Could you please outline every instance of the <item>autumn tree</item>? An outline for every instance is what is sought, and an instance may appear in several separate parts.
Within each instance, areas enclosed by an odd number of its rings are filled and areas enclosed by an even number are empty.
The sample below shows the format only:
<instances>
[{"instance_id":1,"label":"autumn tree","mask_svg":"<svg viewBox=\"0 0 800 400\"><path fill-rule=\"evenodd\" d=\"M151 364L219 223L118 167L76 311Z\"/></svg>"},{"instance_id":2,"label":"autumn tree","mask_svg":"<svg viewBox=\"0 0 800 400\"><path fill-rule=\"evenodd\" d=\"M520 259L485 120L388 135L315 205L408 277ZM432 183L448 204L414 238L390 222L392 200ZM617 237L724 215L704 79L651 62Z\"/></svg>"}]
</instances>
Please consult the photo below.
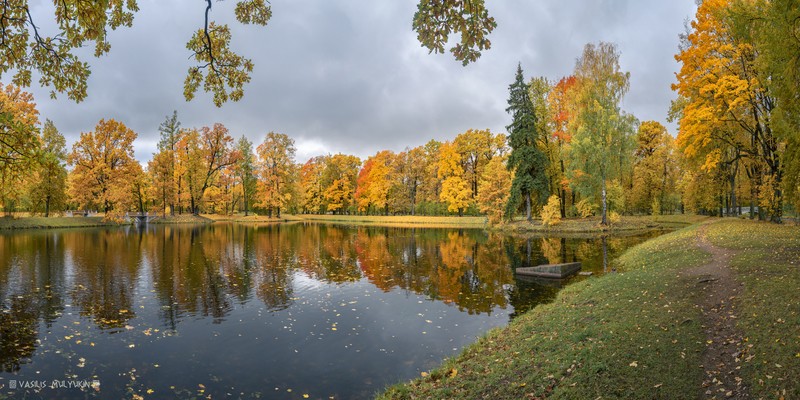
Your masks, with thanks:
<instances>
[{"instance_id":1,"label":"autumn tree","mask_svg":"<svg viewBox=\"0 0 800 400\"><path fill-rule=\"evenodd\" d=\"M480 212L485 213L490 223L495 224L499 223L502 219L504 212L510 193L512 178L511 174L506 167L506 160L501 157L495 157L486 164L485 172L480 180L477 200Z\"/></svg>"},{"instance_id":2,"label":"autumn tree","mask_svg":"<svg viewBox=\"0 0 800 400\"><path fill-rule=\"evenodd\" d=\"M719 167L733 179L736 175L734 163L741 159L745 161L745 167L752 182L750 200L752 208L758 200L772 199L760 208L771 210L769 217L774 222L780 222L782 211L782 188L783 170L781 162L781 142L773 127L773 113L777 103L771 91L770 81L775 78L761 67L757 46L758 29L751 28L752 18L743 18L731 10L731 3L726 0L709 0L699 4L696 16L676 58L682 65L677 77L678 81L673 87L684 100L679 126L678 143L688 158L702 158L702 166L706 171Z\"/></svg>"},{"instance_id":3,"label":"autumn tree","mask_svg":"<svg viewBox=\"0 0 800 400\"><path fill-rule=\"evenodd\" d=\"M628 194L631 199L628 203L633 210L655 214L662 214L667 210L675 210L678 206L679 201L677 197L678 161L674 141L663 125L655 121L645 121L640 124L636 139L635 159L633 169L632 187Z\"/></svg>"},{"instance_id":4,"label":"autumn tree","mask_svg":"<svg viewBox=\"0 0 800 400\"><path fill-rule=\"evenodd\" d=\"M172 116L167 116L163 122L159 125L160 138L158 146L159 153L164 153L158 163L159 174L166 174L157 180L158 184L161 189L162 195L169 195L168 202L170 210L170 214L174 215L177 200L181 195L184 189L183 175L177 169L177 145L181 138L183 132L180 127L180 121L178 120L177 111L173 111Z\"/></svg>"},{"instance_id":5,"label":"autumn tree","mask_svg":"<svg viewBox=\"0 0 800 400\"><path fill-rule=\"evenodd\" d=\"M548 165L546 157L540 148L540 133L537 129L537 117L525 82L521 65L518 65L514 81L509 87L509 95L507 112L512 115L512 123L506 127L509 133L508 140L511 150L507 163L507 168L514 173L510 195L506 208L506 215L510 217L516 212L520 204L524 201L526 217L528 221L532 221L531 202L534 195L540 203L546 198L549 190L546 173Z\"/></svg>"},{"instance_id":6,"label":"autumn tree","mask_svg":"<svg viewBox=\"0 0 800 400\"><path fill-rule=\"evenodd\" d=\"M446 204L449 212L457 212L459 216L463 216L464 210L471 204L472 194L467 181L463 178L464 172L460 162L461 158L454 143L446 142L439 147L438 177L442 181L441 185L440 200Z\"/></svg>"},{"instance_id":7,"label":"autumn tree","mask_svg":"<svg viewBox=\"0 0 800 400\"><path fill-rule=\"evenodd\" d=\"M310 159L300 167L299 174L299 207L303 213L320 213L322 210L324 199L323 174L325 170L325 157L319 156Z\"/></svg>"},{"instance_id":8,"label":"autumn tree","mask_svg":"<svg viewBox=\"0 0 800 400\"><path fill-rule=\"evenodd\" d=\"M456 136L454 143L456 150L461 157L461 162L464 173L464 178L468 183L472 192L471 195L473 199L479 194L478 184L486 164L495 156L503 152L506 145L506 137L502 134L493 135L490 130L479 130L470 129Z\"/></svg>"},{"instance_id":9,"label":"autumn tree","mask_svg":"<svg viewBox=\"0 0 800 400\"><path fill-rule=\"evenodd\" d=\"M332 156L327 157L323 174L322 179L324 190L325 209L330 212L343 214L352 210L355 206L354 195L359 169L360 171L361 162L359 158L355 156L342 154L337 154Z\"/></svg>"},{"instance_id":10,"label":"autumn tree","mask_svg":"<svg viewBox=\"0 0 800 400\"><path fill-rule=\"evenodd\" d=\"M199 130L191 129L184 132L178 144L178 152L179 164L178 169L185 180L187 189L184 198L188 200L191 212L195 215L199 214L201 203L208 188L215 185L220 173L223 168L228 168L238 160L239 154L232 146L233 140L228 133L228 129L218 122L211 127L204 127Z\"/></svg>"},{"instance_id":11,"label":"autumn tree","mask_svg":"<svg viewBox=\"0 0 800 400\"><path fill-rule=\"evenodd\" d=\"M249 216L250 207L257 190L257 179L255 175L255 161L252 143L243 135L238 141L236 147L240 157L234 166L235 175L238 180L241 187L244 215Z\"/></svg>"},{"instance_id":12,"label":"autumn tree","mask_svg":"<svg viewBox=\"0 0 800 400\"><path fill-rule=\"evenodd\" d=\"M22 196L23 179L27 171L31 169L37 159L36 155L40 145L38 127L39 123L38 112L32 95L13 85L8 85L4 87L0 86L0 200L6 212L10 212L10 206Z\"/></svg>"},{"instance_id":13,"label":"autumn tree","mask_svg":"<svg viewBox=\"0 0 800 400\"><path fill-rule=\"evenodd\" d=\"M440 199L441 187L441 181L438 177L439 152L442 143L435 140L429 140L422 148L422 168L424 172L418 191L418 207L422 213L435 214L440 214L447 209L441 205Z\"/></svg>"},{"instance_id":14,"label":"autumn tree","mask_svg":"<svg viewBox=\"0 0 800 400\"><path fill-rule=\"evenodd\" d=\"M739 24L744 26L747 32L753 35L751 40L756 48L757 61L755 64L762 76L773 77L764 83L775 98L775 107L772 114L773 122L772 128L777 138L783 142L783 187L787 199L792 200L796 212L800 212L800 99L796 96L800 91L800 64L800 39L797 34L797 21L800 21L800 10L794 0L751 1L735 3L744 10L735 10L734 14L739 16Z\"/></svg>"},{"instance_id":15,"label":"autumn tree","mask_svg":"<svg viewBox=\"0 0 800 400\"><path fill-rule=\"evenodd\" d=\"M41 146L37 161L28 178L30 211L34 213L42 213L45 217L49 217L52 210L64 211L67 202L66 187L67 172L66 168L67 152L65 138L59 132L52 121L47 119L42 129Z\"/></svg>"},{"instance_id":16,"label":"autumn tree","mask_svg":"<svg viewBox=\"0 0 800 400\"><path fill-rule=\"evenodd\" d=\"M569 147L572 136L569 131L569 121L572 110L571 91L575 86L576 80L574 76L569 76L560 79L551 89L547 99L549 115L552 121L552 138L550 139L555 145L551 162L555 161L558 166L557 173L554 174L551 179L555 184L554 188L561 202L561 217L567 217L567 197L569 193L575 193L570 190L566 164L567 158L566 153Z\"/></svg>"},{"instance_id":17,"label":"autumn tree","mask_svg":"<svg viewBox=\"0 0 800 400\"><path fill-rule=\"evenodd\" d=\"M150 197L158 200L153 203L154 210L161 213L162 217L166 217L167 209L174 207L174 199L175 193L174 176L173 172L174 166L173 152L170 150L161 150L153 155L153 157L148 163L148 172L151 184L150 187Z\"/></svg>"},{"instance_id":18,"label":"autumn tree","mask_svg":"<svg viewBox=\"0 0 800 400\"><path fill-rule=\"evenodd\" d=\"M282 208L286 207L291 199L291 189L290 185L294 180L295 153L294 140L282 133L269 132L262 143L257 147L258 159L258 193L260 201L257 205L266 209L270 218L275 210L277 218L280 218Z\"/></svg>"},{"instance_id":19,"label":"autumn tree","mask_svg":"<svg viewBox=\"0 0 800 400\"><path fill-rule=\"evenodd\" d=\"M456 32L460 33L460 42L450 49L456 60L462 61L463 65L476 61L481 55L480 51L491 48L491 43L487 36L497 27L494 18L489 16L483 0L420 0L417 11L414 16L413 27L422 46L428 48L430 52L444 53L444 47L448 42L450 33Z\"/></svg>"},{"instance_id":20,"label":"autumn tree","mask_svg":"<svg viewBox=\"0 0 800 400\"><path fill-rule=\"evenodd\" d=\"M619 54L616 45L600 41L599 45L587 44L575 67L577 86L573 93L575 109L570 122L570 129L573 133L571 147L571 175L573 179L578 175L584 178L573 183L586 197L595 196L599 187L602 212L602 224L607 225L608 198L607 185L608 181L619 177L625 167L625 160L629 159L633 144L632 139L636 123L633 117L625 114L620 108L620 103L629 88L629 73L620 71Z\"/></svg>"},{"instance_id":21,"label":"autumn tree","mask_svg":"<svg viewBox=\"0 0 800 400\"><path fill-rule=\"evenodd\" d=\"M0 77L14 71L13 82L19 86L30 87L33 75L38 75L40 85L53 87L52 96L65 92L69 98L79 102L87 97L87 82L91 71L77 50L89 44L93 45L95 58L110 52L109 30L132 26L135 14L139 9L136 0L93 2L73 0L55 2L54 19L57 31L51 36L46 35L31 11L29 0L17 0L0 2L1 27L0 32ZM254 63L231 50L231 28L226 24L219 24L211 19L212 4L230 3L205 0L204 20L189 40L186 46L194 65L189 68L184 83L184 96L189 102L200 87L213 94L213 103L219 107L228 100L236 101L242 98L244 85L250 81ZM465 65L478 59L482 51L491 47L488 36L497 24L488 14L483 0L420 0L413 21L413 29L417 32L420 43L432 52L442 53L451 32L459 32L462 40L450 50L455 58ZM266 26L273 13L267 0L237 0L234 7L235 18L240 24Z\"/></svg>"},{"instance_id":22,"label":"autumn tree","mask_svg":"<svg viewBox=\"0 0 800 400\"><path fill-rule=\"evenodd\" d=\"M539 133L539 147L545 155L547 160L547 167L545 173L547 177L549 190L555 193L559 200L559 213L561 217L566 217L566 199L569 188L564 161L568 136L562 130L566 130L564 118L569 114L565 111L570 107L569 100L565 98L569 87L565 87L569 82L565 79L553 85L546 77L535 77L528 82L528 89L534 113L537 117L536 128Z\"/></svg>"},{"instance_id":23,"label":"autumn tree","mask_svg":"<svg viewBox=\"0 0 800 400\"><path fill-rule=\"evenodd\" d=\"M397 158L397 167L396 174L401 177L400 182L406 198L409 204L411 215L416 215L417 204L419 200L420 196L421 187L423 187L425 182L425 176L427 167L426 162L426 155L423 147L419 146L402 152Z\"/></svg>"},{"instance_id":24,"label":"autumn tree","mask_svg":"<svg viewBox=\"0 0 800 400\"><path fill-rule=\"evenodd\" d=\"M81 133L80 138L73 146L72 151L68 156L68 161L73 167L69 177L68 193L73 202L83 208L98 206L104 210L107 219L119 219L132 205L132 177L136 177L138 162L134 159L133 142L138 135L122 123L112 120L99 120L94 132Z\"/></svg>"},{"instance_id":25,"label":"autumn tree","mask_svg":"<svg viewBox=\"0 0 800 400\"><path fill-rule=\"evenodd\" d=\"M151 191L151 183L149 175L145 173L141 166L138 162L133 162L131 166L128 178L131 183L131 189L130 196L132 196L133 203L132 205L138 213L143 213L147 212L148 206L149 195Z\"/></svg>"},{"instance_id":26,"label":"autumn tree","mask_svg":"<svg viewBox=\"0 0 800 400\"><path fill-rule=\"evenodd\" d=\"M363 174L359 173L358 186L355 199L358 206L358 211L363 212L367 212L371 206L378 210L382 210L385 216L389 214L390 198L390 193L395 177L393 165L395 161L396 155L392 152L388 150L382 150L366 160L364 168L362 168Z\"/></svg>"}]
</instances>

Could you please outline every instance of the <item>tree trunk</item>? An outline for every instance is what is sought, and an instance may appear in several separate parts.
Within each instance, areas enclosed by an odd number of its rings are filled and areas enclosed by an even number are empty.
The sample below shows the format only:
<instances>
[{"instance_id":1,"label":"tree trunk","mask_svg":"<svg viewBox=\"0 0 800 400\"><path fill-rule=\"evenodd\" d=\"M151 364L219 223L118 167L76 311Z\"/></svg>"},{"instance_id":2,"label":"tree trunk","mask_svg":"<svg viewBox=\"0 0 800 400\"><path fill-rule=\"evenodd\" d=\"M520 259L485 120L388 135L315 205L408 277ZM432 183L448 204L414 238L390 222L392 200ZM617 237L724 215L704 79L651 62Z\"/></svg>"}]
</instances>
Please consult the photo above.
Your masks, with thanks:
<instances>
[{"instance_id":1,"label":"tree trunk","mask_svg":"<svg viewBox=\"0 0 800 400\"><path fill-rule=\"evenodd\" d=\"M607 225L607 196L605 176L603 173L602 182L601 199L602 207L602 212L601 225Z\"/></svg>"},{"instance_id":2,"label":"tree trunk","mask_svg":"<svg viewBox=\"0 0 800 400\"><path fill-rule=\"evenodd\" d=\"M738 172L738 162L735 162L734 168L732 173L730 177L730 184L731 188L730 197L730 204L731 208L728 210L729 215L733 215L737 207L736 190L736 176Z\"/></svg>"},{"instance_id":3,"label":"tree trunk","mask_svg":"<svg viewBox=\"0 0 800 400\"><path fill-rule=\"evenodd\" d=\"M47 195L45 201L45 218L49 217L49 213L50 203L51 196Z\"/></svg>"},{"instance_id":4,"label":"tree trunk","mask_svg":"<svg viewBox=\"0 0 800 400\"><path fill-rule=\"evenodd\" d=\"M566 218L566 193L562 186L560 182L559 181L559 186L558 184L560 194L561 212L561 216L562 218ZM566 176L565 173L565 167L563 157L560 161L560 164L562 176Z\"/></svg>"},{"instance_id":5,"label":"tree trunk","mask_svg":"<svg viewBox=\"0 0 800 400\"><path fill-rule=\"evenodd\" d=\"M532 222L531 203L531 197L530 193L526 193L526 219L528 222Z\"/></svg>"},{"instance_id":6,"label":"tree trunk","mask_svg":"<svg viewBox=\"0 0 800 400\"><path fill-rule=\"evenodd\" d=\"M279 205L276 209L277 212L276 215L277 218L280 218L281 214L281 209Z\"/></svg>"}]
</instances>

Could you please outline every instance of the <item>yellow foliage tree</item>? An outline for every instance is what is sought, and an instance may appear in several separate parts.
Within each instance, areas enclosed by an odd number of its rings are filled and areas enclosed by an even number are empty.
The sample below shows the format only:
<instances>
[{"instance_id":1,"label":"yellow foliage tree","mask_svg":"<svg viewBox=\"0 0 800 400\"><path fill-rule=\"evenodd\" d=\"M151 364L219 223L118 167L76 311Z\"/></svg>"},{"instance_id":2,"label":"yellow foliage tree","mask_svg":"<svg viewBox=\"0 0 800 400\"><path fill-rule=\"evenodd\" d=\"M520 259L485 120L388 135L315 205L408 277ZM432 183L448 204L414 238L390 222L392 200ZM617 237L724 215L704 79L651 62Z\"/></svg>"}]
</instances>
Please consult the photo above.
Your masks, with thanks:
<instances>
[{"instance_id":1,"label":"yellow foliage tree","mask_svg":"<svg viewBox=\"0 0 800 400\"><path fill-rule=\"evenodd\" d=\"M292 189L290 185L295 181L295 152L294 141L285 134L269 132L262 143L257 148L259 171L258 189L261 200L258 205L267 209L268 214L271 218L274 209L279 219L281 214L281 209L286 207L292 198Z\"/></svg>"},{"instance_id":2,"label":"yellow foliage tree","mask_svg":"<svg viewBox=\"0 0 800 400\"><path fill-rule=\"evenodd\" d=\"M325 165L321 180L324 191L325 208L329 211L336 213L344 213L352 211L355 207L355 202L354 198L357 179L361 164L360 159L356 156L341 154L325 157Z\"/></svg>"},{"instance_id":3,"label":"yellow foliage tree","mask_svg":"<svg viewBox=\"0 0 800 400\"><path fill-rule=\"evenodd\" d=\"M443 181L440 196L440 200L448 205L448 212L458 212L459 216L463 216L463 211L469 206L472 193L467 182L463 177L464 173L460 163L461 156L457 151L456 144L448 142L442 144L439 150L438 175L439 179Z\"/></svg>"},{"instance_id":4,"label":"yellow foliage tree","mask_svg":"<svg viewBox=\"0 0 800 400\"><path fill-rule=\"evenodd\" d=\"M13 203L18 200L22 194L23 183L26 173L34 166L36 159L36 153L40 146L38 130L39 121L38 117L39 113L32 95L13 85L9 85L4 87L0 86L0 196L1 206L8 212Z\"/></svg>"},{"instance_id":5,"label":"yellow foliage tree","mask_svg":"<svg viewBox=\"0 0 800 400\"><path fill-rule=\"evenodd\" d=\"M541 217L543 225L548 227L556 225L561 222L561 216L560 212L561 204L560 198L556 195L551 195L547 203L543 208L541 212Z\"/></svg>"},{"instance_id":6,"label":"yellow foliage tree","mask_svg":"<svg viewBox=\"0 0 800 400\"><path fill-rule=\"evenodd\" d=\"M68 193L73 202L84 208L99 207L106 213L106 218L110 220L118 220L131 208L133 201L132 191L134 178L141 169L134 157L133 142L138 135L120 122L111 119L99 121L94 132L81 133L80 138L73 146L72 152L68 155L68 163L74 167L70 174Z\"/></svg>"},{"instance_id":7,"label":"yellow foliage tree","mask_svg":"<svg viewBox=\"0 0 800 400\"><path fill-rule=\"evenodd\" d=\"M682 64L677 83L673 87L682 99L677 103L680 129L677 141L687 158L708 172L717 169L730 180L731 203L735 203L734 191L739 159L744 159L748 174L755 181L751 186L751 206L755 205L758 198L771 198L777 203L769 207L773 212L769 217L774 221L781 221L782 195L780 187L782 168L780 157L781 143L773 132L773 110L777 104L770 91L769 82L774 77L760 73L757 61L759 52L746 29L738 25L730 0L705 0L698 7L696 17L676 59ZM758 189L766 186L760 183L764 178L774 180L777 184L768 187L775 192L767 196L759 196Z\"/></svg>"},{"instance_id":8,"label":"yellow foliage tree","mask_svg":"<svg viewBox=\"0 0 800 400\"><path fill-rule=\"evenodd\" d=\"M490 223L495 224L499 223L502 219L504 214L504 210L509 198L512 178L511 174L506 167L506 160L502 157L495 157L486 165L485 172L479 184L477 201L481 212L486 214Z\"/></svg>"}]
</instances>

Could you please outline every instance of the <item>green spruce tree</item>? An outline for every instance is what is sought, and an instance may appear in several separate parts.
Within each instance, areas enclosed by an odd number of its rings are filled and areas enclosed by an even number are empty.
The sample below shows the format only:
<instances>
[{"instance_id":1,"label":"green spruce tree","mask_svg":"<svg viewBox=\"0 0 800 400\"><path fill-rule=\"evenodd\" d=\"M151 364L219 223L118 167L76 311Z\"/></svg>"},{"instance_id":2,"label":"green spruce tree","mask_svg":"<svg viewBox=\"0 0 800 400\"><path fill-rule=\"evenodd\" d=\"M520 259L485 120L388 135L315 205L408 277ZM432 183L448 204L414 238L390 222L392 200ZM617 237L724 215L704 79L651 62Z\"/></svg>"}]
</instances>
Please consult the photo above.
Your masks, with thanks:
<instances>
[{"instance_id":1,"label":"green spruce tree","mask_svg":"<svg viewBox=\"0 0 800 400\"><path fill-rule=\"evenodd\" d=\"M524 81L522 66L518 64L515 80L509 87L509 95L507 112L512 115L512 123L507 127L509 144L512 149L508 159L507 168L515 173L508 202L506 206L506 218L511 218L519 208L520 204L524 199L526 218L529 222L532 220L531 203L534 195L540 203L546 199L549 193L546 173L548 161L545 155L538 146L540 133L537 129L537 120L527 86Z\"/></svg>"}]
</instances>

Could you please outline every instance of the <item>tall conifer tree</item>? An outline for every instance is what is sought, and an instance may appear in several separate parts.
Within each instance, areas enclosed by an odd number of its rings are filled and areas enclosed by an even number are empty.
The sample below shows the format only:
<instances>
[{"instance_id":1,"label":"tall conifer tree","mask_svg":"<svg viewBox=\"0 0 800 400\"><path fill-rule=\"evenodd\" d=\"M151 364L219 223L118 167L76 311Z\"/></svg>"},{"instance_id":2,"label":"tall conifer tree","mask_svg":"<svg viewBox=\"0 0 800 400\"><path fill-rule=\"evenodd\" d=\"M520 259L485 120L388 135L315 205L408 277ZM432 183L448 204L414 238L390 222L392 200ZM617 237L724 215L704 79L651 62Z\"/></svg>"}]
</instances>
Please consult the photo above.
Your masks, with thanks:
<instances>
[{"instance_id":1,"label":"tall conifer tree","mask_svg":"<svg viewBox=\"0 0 800 400\"><path fill-rule=\"evenodd\" d=\"M518 64L515 80L509 87L509 95L507 112L512 115L512 123L507 127L509 144L512 149L508 159L507 168L515 173L508 202L506 206L506 217L510 218L518 209L520 204L524 199L526 217L527 221L532 221L531 204L533 196L537 196L541 203L549 193L546 172L548 162L546 156L537 146L540 134L536 127L537 118L528 91L528 87L525 83L521 66Z\"/></svg>"}]
</instances>

